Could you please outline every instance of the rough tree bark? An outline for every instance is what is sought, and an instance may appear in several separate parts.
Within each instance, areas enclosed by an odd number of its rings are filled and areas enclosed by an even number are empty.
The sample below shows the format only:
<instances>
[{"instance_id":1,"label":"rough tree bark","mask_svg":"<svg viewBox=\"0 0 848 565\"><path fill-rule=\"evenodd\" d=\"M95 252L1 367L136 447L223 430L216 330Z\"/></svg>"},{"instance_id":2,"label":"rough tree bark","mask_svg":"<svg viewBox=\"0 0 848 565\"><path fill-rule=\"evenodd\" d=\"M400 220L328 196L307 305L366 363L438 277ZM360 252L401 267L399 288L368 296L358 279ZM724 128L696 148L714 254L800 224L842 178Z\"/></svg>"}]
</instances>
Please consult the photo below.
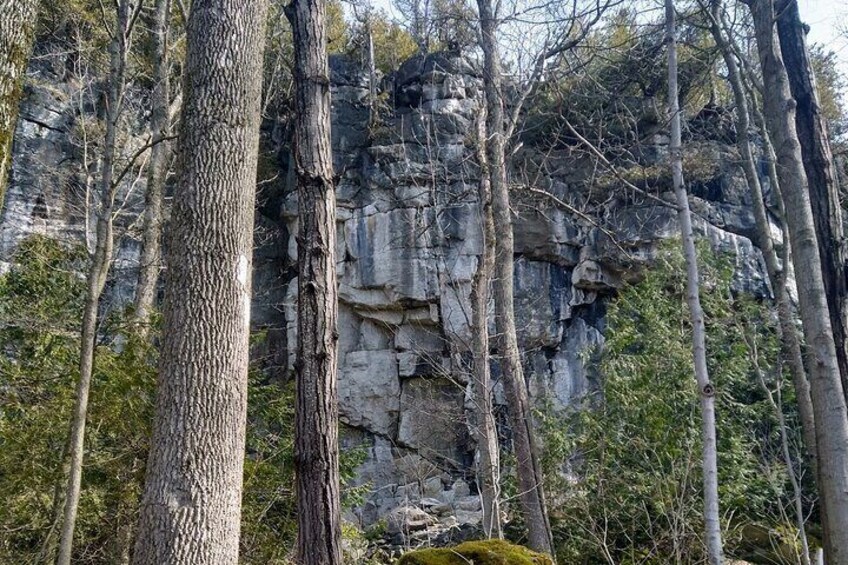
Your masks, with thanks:
<instances>
[{"instance_id":1,"label":"rough tree bark","mask_svg":"<svg viewBox=\"0 0 848 565\"><path fill-rule=\"evenodd\" d=\"M795 390L805 445L815 475L816 461L815 426L807 374L804 365L800 338L795 322L795 308L787 286L787 260L781 265L773 240L761 183L752 149L752 142L749 136L751 128L750 106L756 102L748 99L742 75L731 46L720 27L721 0L715 0L712 4L711 32L725 62L736 108L737 145L742 161L742 167L752 198L752 205L756 228L756 243L763 255L777 310L783 360L788 366ZM779 188L775 181L773 188L779 199ZM791 246L785 241L786 251Z\"/></svg>"},{"instance_id":2,"label":"rough tree bark","mask_svg":"<svg viewBox=\"0 0 848 565\"><path fill-rule=\"evenodd\" d=\"M295 102L294 162L299 206L298 263L298 327L295 435L295 461L298 514L297 562L302 565L341 565L340 489L338 447L337 365L337 290L335 260L336 230L336 213L331 145L329 71L326 48L326 6L324 0L293 0L285 9L293 30Z\"/></svg>"},{"instance_id":3,"label":"rough tree bark","mask_svg":"<svg viewBox=\"0 0 848 565\"><path fill-rule=\"evenodd\" d=\"M4 203L5 191L11 164L12 143L17 122L18 111L25 73L32 47L38 0L0 0L0 211Z\"/></svg>"},{"instance_id":4,"label":"rough tree bark","mask_svg":"<svg viewBox=\"0 0 848 565\"><path fill-rule=\"evenodd\" d=\"M834 565L848 565L848 417L831 325L810 197L795 125L795 102L792 98L788 78L774 28L775 14L772 0L750 0L764 85L763 92L764 114L775 148L782 195L785 202L799 297L800 310L809 356L811 395L814 412L818 458L818 484L823 517L824 544L827 563Z\"/></svg>"},{"instance_id":5,"label":"rough tree bark","mask_svg":"<svg viewBox=\"0 0 848 565\"><path fill-rule=\"evenodd\" d=\"M193 0L187 28L187 56L183 91L185 95L179 140L178 187L168 237L163 333L153 433L133 562L140 565L229 565L238 561L246 413L254 207L262 72L261 68L267 5L265 0Z\"/></svg>"},{"instance_id":6,"label":"rough tree bark","mask_svg":"<svg viewBox=\"0 0 848 565\"><path fill-rule=\"evenodd\" d=\"M117 139L125 81L126 62L131 31L130 18L130 0L122 0L116 4L116 17L114 33L109 45L110 61L106 102L106 126L98 190L99 204L96 210L96 241L87 276L87 290L83 313L79 367L80 373L77 385L69 438L68 451L69 457L63 516L57 560L57 565L69 565L71 561L74 532L80 497L83 466L85 431L89 397L95 357L99 305L111 265L113 248L113 213L115 194L113 179Z\"/></svg>"},{"instance_id":7,"label":"rough tree bark","mask_svg":"<svg viewBox=\"0 0 848 565\"><path fill-rule=\"evenodd\" d=\"M494 223L498 229L495 240L494 291L495 314L501 370L511 421L520 501L528 531L528 544L533 550L552 554L552 542L545 501L541 469L538 460L527 389L518 346L513 302L514 242L509 191L506 172L504 114L502 91L501 64L496 35L497 27L496 15L491 0L477 0L480 22L480 42L484 57L484 87L487 109L486 130L487 156Z\"/></svg>"},{"instance_id":8,"label":"rough tree bark","mask_svg":"<svg viewBox=\"0 0 848 565\"><path fill-rule=\"evenodd\" d=\"M152 146L148 169L145 199L143 234L135 301L135 320L140 332L144 334L148 333L150 316L155 302L157 286L159 278L161 255L160 246L163 192L167 174L168 147L164 140L168 137L170 122L169 107L170 101L169 62L168 57L168 39L170 8L170 0L156 0L152 34L153 39L152 54L152 61L154 72L154 82L151 98L151 140Z\"/></svg>"},{"instance_id":9,"label":"rough tree bark","mask_svg":"<svg viewBox=\"0 0 848 565\"><path fill-rule=\"evenodd\" d=\"M704 316L700 301L700 287L698 262L688 197L684 183L682 154L681 123L678 95L678 72L674 0L665 0L666 30L666 40L668 51L668 68L669 112L671 128L669 152L685 261L687 268L687 299L692 327L694 365L700 400L702 425L702 475L703 484L705 541L709 562L713 565L722 565L723 555L719 509L715 407L715 389L710 380L706 360L706 336Z\"/></svg>"},{"instance_id":10,"label":"rough tree bark","mask_svg":"<svg viewBox=\"0 0 848 565\"><path fill-rule=\"evenodd\" d=\"M477 475L482 503L484 535L489 538L503 538L500 512L500 470L499 445L493 407L489 346L488 313L492 275L494 268L494 250L495 228L492 213L491 194L486 149L485 121L482 115L478 122L477 152L481 178L478 185L478 192L483 243L478 265L472 283L471 297L472 315L472 353L473 357L472 400L474 406L473 429L478 452Z\"/></svg>"},{"instance_id":11,"label":"rough tree bark","mask_svg":"<svg viewBox=\"0 0 848 565\"><path fill-rule=\"evenodd\" d=\"M805 172L807 177L825 288L831 323L844 392L848 393L848 296L848 273L845 268L848 255L844 233L842 212L827 124L820 105L815 77L807 46L805 25L801 22L797 0L783 0L778 3L777 27L780 45L792 95L796 103L795 123Z\"/></svg>"}]
</instances>

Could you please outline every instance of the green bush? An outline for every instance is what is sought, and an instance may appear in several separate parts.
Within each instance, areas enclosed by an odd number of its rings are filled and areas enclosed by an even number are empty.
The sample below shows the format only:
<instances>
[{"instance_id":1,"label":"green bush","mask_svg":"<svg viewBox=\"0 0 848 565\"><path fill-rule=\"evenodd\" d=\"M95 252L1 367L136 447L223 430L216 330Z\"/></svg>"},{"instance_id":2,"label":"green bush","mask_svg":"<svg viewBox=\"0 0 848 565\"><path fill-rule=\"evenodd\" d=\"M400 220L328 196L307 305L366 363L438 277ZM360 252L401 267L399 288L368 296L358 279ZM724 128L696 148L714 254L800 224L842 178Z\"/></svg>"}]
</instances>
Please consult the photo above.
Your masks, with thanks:
<instances>
[{"instance_id":1,"label":"green bush","mask_svg":"<svg viewBox=\"0 0 848 565\"><path fill-rule=\"evenodd\" d=\"M65 450L78 373L80 322L86 281L80 275L87 259L83 249L64 247L51 239L35 237L22 243L10 271L0 278L0 341L4 350L0 362L0 495L4 502L0 507L0 563L23 563L43 560L49 553L48 534L56 535L54 519L63 491ZM77 527L75 563L114 562L122 537L134 526L146 456L155 372L155 351L120 328L120 319L110 317L110 339L103 338L97 347L86 434L83 485Z\"/></svg>"}]
</instances>

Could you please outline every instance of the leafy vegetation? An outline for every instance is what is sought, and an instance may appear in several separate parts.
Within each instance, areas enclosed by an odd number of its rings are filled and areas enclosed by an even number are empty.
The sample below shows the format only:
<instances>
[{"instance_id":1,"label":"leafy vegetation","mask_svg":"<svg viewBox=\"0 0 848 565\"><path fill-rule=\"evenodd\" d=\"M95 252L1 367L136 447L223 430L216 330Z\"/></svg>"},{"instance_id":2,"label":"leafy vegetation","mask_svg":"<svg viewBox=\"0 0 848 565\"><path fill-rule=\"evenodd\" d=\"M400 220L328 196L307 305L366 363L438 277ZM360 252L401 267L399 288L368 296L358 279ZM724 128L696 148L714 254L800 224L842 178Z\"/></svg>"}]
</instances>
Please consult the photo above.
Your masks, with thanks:
<instances>
[{"instance_id":1,"label":"leafy vegetation","mask_svg":"<svg viewBox=\"0 0 848 565\"><path fill-rule=\"evenodd\" d=\"M607 340L597 359L601 382L598 393L586 400L587 407L566 418L545 411L542 415L550 490L560 494L552 511L561 562L654 563L699 563L703 561L700 464L701 448L698 396L693 375L690 328L685 299L685 271L679 250L666 246L642 281L626 288L609 306ZM794 528L783 510L791 491L783 462L779 457L779 432L774 414L754 373L754 361L773 375L778 369L765 360L777 359L777 341L767 305L734 295L731 289L732 270L728 261L703 248L702 299L707 321L709 370L718 394L717 410L720 496L729 555L748 551L742 533L751 524L767 532L765 544L794 543ZM791 396L791 387L785 387L784 396ZM579 476L579 484L569 478Z\"/></svg>"},{"instance_id":2,"label":"leafy vegetation","mask_svg":"<svg viewBox=\"0 0 848 565\"><path fill-rule=\"evenodd\" d=\"M41 561L51 552L56 511L60 509L64 473L63 460L78 371L80 318L86 283L79 273L86 260L84 249L69 248L42 236L23 241L10 271L0 277L0 341L4 350L0 362L0 469L0 563L25 563ZM86 456L74 564L117 563L130 548L141 493L152 416L156 361L156 348L135 338L124 314L115 312L106 318L97 352L86 440ZM247 564L283 564L295 538L296 519L293 486L293 384L276 382L254 366L250 374L247 455L245 464L241 560ZM341 454L342 481L349 481L366 454L362 448ZM344 488L345 503L355 504L366 487Z\"/></svg>"}]
</instances>

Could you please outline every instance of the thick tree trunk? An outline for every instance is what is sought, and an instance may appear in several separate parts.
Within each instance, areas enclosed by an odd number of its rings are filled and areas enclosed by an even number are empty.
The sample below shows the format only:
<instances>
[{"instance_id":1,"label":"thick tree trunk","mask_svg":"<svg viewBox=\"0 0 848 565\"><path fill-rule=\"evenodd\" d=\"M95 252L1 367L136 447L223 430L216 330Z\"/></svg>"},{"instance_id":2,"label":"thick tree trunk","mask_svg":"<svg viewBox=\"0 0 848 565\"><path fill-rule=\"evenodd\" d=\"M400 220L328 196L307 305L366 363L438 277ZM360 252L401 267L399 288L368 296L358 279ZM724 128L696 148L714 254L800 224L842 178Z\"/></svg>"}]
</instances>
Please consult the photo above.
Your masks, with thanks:
<instances>
[{"instance_id":1,"label":"thick tree trunk","mask_svg":"<svg viewBox=\"0 0 848 565\"><path fill-rule=\"evenodd\" d=\"M135 302L135 320L141 333L146 334L149 328L150 316L155 303L157 286L159 278L161 255L160 246L163 194L167 173L168 147L164 140L167 138L170 124L169 106L170 102L170 91L168 49L168 37L170 13L170 0L156 0L152 34L153 38L152 60L154 71L154 83L151 99L152 110L151 117L151 140L153 144L149 161L145 199L143 235Z\"/></svg>"},{"instance_id":2,"label":"thick tree trunk","mask_svg":"<svg viewBox=\"0 0 848 565\"><path fill-rule=\"evenodd\" d=\"M693 353L695 373L700 399L702 426L702 478L703 482L705 542L709 561L712 565L722 565L723 557L719 508L715 408L715 389L709 377L706 359L706 336L704 316L700 301L700 287L698 261L687 192L684 184L682 155L681 124L677 84L678 72L674 0L665 0L666 26L666 41L668 49L668 80L671 133L669 149L674 188L678 209L678 220L680 225L684 256L687 268L687 297L693 334Z\"/></svg>"},{"instance_id":3,"label":"thick tree trunk","mask_svg":"<svg viewBox=\"0 0 848 565\"><path fill-rule=\"evenodd\" d=\"M295 461L298 522L297 562L301 565L341 565L340 487L338 449L337 362L337 291L335 257L336 233L336 213L331 142L329 71L326 49L326 6L324 0L294 0L285 9L292 26L294 44L295 121L294 158L299 210L298 264L298 318L297 379L295 429Z\"/></svg>"},{"instance_id":4,"label":"thick tree trunk","mask_svg":"<svg viewBox=\"0 0 848 565\"><path fill-rule=\"evenodd\" d=\"M96 211L96 242L87 278L87 290L81 331L80 370L70 431L68 473L57 565L69 565L71 561L74 532L80 497L83 466L85 431L89 396L94 366L100 298L103 292L111 265L113 246L113 212L115 193L113 186L113 171L125 78L127 47L129 39L129 0L121 0L116 6L115 34L110 44L110 66L106 106L106 127L99 185L99 205Z\"/></svg>"},{"instance_id":5,"label":"thick tree trunk","mask_svg":"<svg viewBox=\"0 0 848 565\"><path fill-rule=\"evenodd\" d=\"M848 394L848 285L846 266L848 258L844 233L842 212L827 124L819 102L816 81L807 45L805 27L800 18L797 0L783 0L779 5L777 24L779 40L792 96L797 104L795 121L805 173L807 177L825 288L844 393Z\"/></svg>"},{"instance_id":6,"label":"thick tree trunk","mask_svg":"<svg viewBox=\"0 0 848 565\"><path fill-rule=\"evenodd\" d=\"M832 565L848 565L848 417L831 325L810 197L795 125L795 103L792 98L780 48L774 30L775 13L772 0L755 0L750 3L764 83L763 100L766 119L776 150L782 195L785 202L799 296L800 310L810 359L811 395L814 412L818 458L818 484L823 512L824 543L827 562Z\"/></svg>"},{"instance_id":7,"label":"thick tree trunk","mask_svg":"<svg viewBox=\"0 0 848 565\"><path fill-rule=\"evenodd\" d=\"M0 211L3 207L6 186L11 165L12 144L17 121L18 111L25 73L32 47L36 20L37 0L0 0Z\"/></svg>"},{"instance_id":8,"label":"thick tree trunk","mask_svg":"<svg viewBox=\"0 0 848 565\"><path fill-rule=\"evenodd\" d=\"M264 0L194 0L188 21L185 96L179 141L178 190L169 231L163 333L153 434L133 562L140 565L229 565L238 561L246 411L254 205L258 146L262 53L267 5Z\"/></svg>"},{"instance_id":9,"label":"thick tree trunk","mask_svg":"<svg viewBox=\"0 0 848 565\"><path fill-rule=\"evenodd\" d=\"M541 470L537 455L526 381L524 377L518 345L513 302L514 242L509 192L506 171L503 101L501 83L501 63L496 39L497 23L491 0L478 0L481 34L481 45L484 55L484 86L487 108L487 152L494 223L497 227L493 286L496 324L502 377L511 420L520 500L528 533L528 544L533 550L552 554L552 542L546 507Z\"/></svg>"},{"instance_id":10,"label":"thick tree trunk","mask_svg":"<svg viewBox=\"0 0 848 565\"><path fill-rule=\"evenodd\" d=\"M500 469L499 446L496 424L494 417L490 368L488 313L491 280L494 267L494 250L495 228L492 214L489 172L486 156L486 132L484 119L480 118L478 126L478 157L481 173L478 189L483 246L472 284L471 298L472 314L472 353L473 357L472 400L474 411L472 427L478 451L477 474L483 512L483 531L486 538L503 538L500 511Z\"/></svg>"},{"instance_id":11,"label":"thick tree trunk","mask_svg":"<svg viewBox=\"0 0 848 565\"><path fill-rule=\"evenodd\" d=\"M751 128L750 117L750 106L755 102L747 97L742 76L733 51L719 26L721 6L721 0L715 0L712 7L713 13L711 31L724 59L736 107L737 146L742 160L742 166L751 195L757 238L757 245L764 257L767 273L774 295L777 310L783 360L788 366L795 390L806 450L815 474L816 462L815 427L807 375L803 362L800 337L796 328L794 307L787 285L787 264L781 265L772 237L771 228L749 133ZM779 191L775 174L773 190ZM789 241L783 243L789 249Z\"/></svg>"}]
</instances>

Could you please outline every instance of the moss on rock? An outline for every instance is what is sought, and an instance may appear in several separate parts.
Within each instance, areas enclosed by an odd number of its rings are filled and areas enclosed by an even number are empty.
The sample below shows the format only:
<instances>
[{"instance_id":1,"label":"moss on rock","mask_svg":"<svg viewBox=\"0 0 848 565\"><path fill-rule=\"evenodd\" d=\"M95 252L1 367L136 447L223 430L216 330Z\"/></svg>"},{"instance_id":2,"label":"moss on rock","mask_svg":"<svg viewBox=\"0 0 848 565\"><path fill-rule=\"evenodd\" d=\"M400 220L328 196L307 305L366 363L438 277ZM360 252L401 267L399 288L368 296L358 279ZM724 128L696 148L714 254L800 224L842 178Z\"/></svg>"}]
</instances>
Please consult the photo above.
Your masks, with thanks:
<instances>
[{"instance_id":1,"label":"moss on rock","mask_svg":"<svg viewBox=\"0 0 848 565\"><path fill-rule=\"evenodd\" d=\"M534 552L524 547L512 544L502 540L486 540L484 541L472 541L450 548L426 549L414 551L406 554L399 560L399 565L467 565L471 562L475 565L554 565L550 557Z\"/></svg>"}]
</instances>

